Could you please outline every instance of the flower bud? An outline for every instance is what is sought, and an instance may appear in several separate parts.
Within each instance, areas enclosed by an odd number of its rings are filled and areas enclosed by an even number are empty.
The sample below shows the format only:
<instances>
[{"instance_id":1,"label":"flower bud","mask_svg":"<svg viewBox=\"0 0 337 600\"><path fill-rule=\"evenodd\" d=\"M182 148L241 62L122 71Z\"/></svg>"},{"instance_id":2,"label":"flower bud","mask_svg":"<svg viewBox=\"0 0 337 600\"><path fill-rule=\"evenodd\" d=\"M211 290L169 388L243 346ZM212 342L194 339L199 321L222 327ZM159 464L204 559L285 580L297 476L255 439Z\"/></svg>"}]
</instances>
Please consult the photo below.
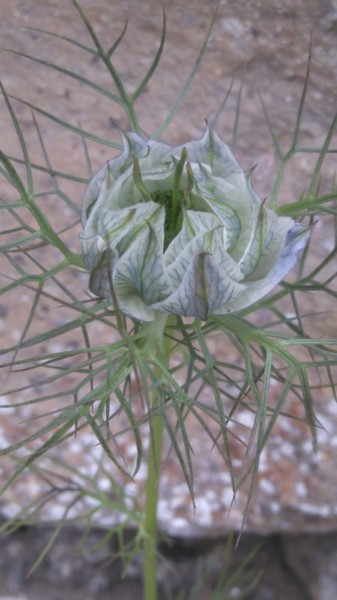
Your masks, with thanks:
<instances>
[{"instance_id":1,"label":"flower bud","mask_svg":"<svg viewBox=\"0 0 337 600\"><path fill-rule=\"evenodd\" d=\"M202 139L174 148L154 140L147 141L134 133L122 134L124 149L123 153L102 167L90 182L83 199L82 214L83 232L81 236L84 260L90 272L90 289L98 296L109 299L114 297L125 314L142 321L153 321L156 311L198 318L205 321L210 315L220 315L243 309L258 301L286 276L293 267L300 252L307 243L311 233L288 217L279 217L260 200L251 185L250 179L236 161L230 149L208 126Z\"/></svg>"}]
</instances>

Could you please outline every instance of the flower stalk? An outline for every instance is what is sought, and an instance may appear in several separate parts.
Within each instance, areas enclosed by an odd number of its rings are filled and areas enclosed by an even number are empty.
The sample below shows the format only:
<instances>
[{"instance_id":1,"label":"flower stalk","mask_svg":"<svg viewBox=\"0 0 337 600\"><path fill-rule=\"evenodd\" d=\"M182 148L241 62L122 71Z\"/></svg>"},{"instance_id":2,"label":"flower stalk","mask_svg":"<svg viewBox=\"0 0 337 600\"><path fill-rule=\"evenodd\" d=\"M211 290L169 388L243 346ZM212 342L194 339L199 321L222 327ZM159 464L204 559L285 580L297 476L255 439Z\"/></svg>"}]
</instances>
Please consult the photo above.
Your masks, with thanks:
<instances>
[{"instance_id":1,"label":"flower stalk","mask_svg":"<svg viewBox=\"0 0 337 600\"><path fill-rule=\"evenodd\" d=\"M152 403L152 415L150 418L150 426L151 432L148 457L148 467L146 485L146 499L143 529L144 541L143 548L144 552L143 581L143 596L144 600L157 600L157 548L158 532L157 513L159 494L159 486L164 423L162 417L156 413L158 402L158 397L155 391Z\"/></svg>"},{"instance_id":2,"label":"flower stalk","mask_svg":"<svg viewBox=\"0 0 337 600\"><path fill-rule=\"evenodd\" d=\"M156 386L153 393L149 417L150 435L145 496L145 511L142 525L143 543L143 600L157 600L157 558L158 526L157 519L161 462L164 422L162 416L159 412L159 399L161 393L159 383L161 375L160 369L157 365L154 370L154 377ZM174 318L159 313L155 321L143 324L140 333L143 338L142 351L149 359L154 358L168 367L170 355L172 348L172 341L165 334L166 325L172 325Z\"/></svg>"}]
</instances>

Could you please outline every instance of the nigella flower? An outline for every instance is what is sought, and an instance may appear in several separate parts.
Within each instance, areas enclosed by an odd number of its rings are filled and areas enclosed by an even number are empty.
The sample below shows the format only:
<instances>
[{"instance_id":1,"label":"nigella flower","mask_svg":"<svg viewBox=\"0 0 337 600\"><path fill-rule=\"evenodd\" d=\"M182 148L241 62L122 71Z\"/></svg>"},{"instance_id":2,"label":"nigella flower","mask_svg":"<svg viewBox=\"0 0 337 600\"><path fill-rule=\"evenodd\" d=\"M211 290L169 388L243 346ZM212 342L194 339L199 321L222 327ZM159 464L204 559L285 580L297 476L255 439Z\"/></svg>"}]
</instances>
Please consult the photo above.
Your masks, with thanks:
<instances>
[{"instance_id":1,"label":"nigella flower","mask_svg":"<svg viewBox=\"0 0 337 600\"><path fill-rule=\"evenodd\" d=\"M196 317L205 320L211 315L220 315L245 308L262 298L289 273L309 238L309 231L287 217L280 217L263 203L251 186L250 179L237 162L229 148L208 126L202 138L174 148L155 140L145 140L135 133L122 134L124 152L101 168L88 185L83 201L82 220L84 231L81 237L84 259L90 273L90 289L98 296L111 300L112 292L123 313L142 321L154 321L156 311Z\"/></svg>"}]
</instances>

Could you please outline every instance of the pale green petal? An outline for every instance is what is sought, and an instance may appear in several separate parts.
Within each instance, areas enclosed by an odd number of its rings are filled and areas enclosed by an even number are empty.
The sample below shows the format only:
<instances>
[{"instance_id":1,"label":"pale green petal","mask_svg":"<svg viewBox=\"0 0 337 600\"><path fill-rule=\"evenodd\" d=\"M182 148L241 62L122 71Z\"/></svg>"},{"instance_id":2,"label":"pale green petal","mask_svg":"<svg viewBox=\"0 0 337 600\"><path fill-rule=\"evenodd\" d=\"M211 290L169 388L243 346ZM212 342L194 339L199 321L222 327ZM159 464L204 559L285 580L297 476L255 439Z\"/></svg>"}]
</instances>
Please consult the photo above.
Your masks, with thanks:
<instances>
[{"instance_id":1,"label":"pale green petal","mask_svg":"<svg viewBox=\"0 0 337 600\"><path fill-rule=\"evenodd\" d=\"M136 215L140 212L136 207L113 211L102 207L100 211L95 214L95 218L92 224L92 229L96 231L98 235L105 239L107 245L116 246L120 239L122 239L133 227L136 221Z\"/></svg>"},{"instance_id":2,"label":"pale green petal","mask_svg":"<svg viewBox=\"0 0 337 600\"><path fill-rule=\"evenodd\" d=\"M105 204L112 209L117 210L128 206L132 206L145 201L143 195L135 184L133 174L133 165L122 175L119 178L111 188L111 189L105 192ZM142 180L145 187L150 195L159 192L168 191L172 189L172 184L174 173L173 166L168 164L162 165L151 170L143 169L142 160L140 160L140 167L142 175Z\"/></svg>"},{"instance_id":3,"label":"pale green petal","mask_svg":"<svg viewBox=\"0 0 337 600\"><path fill-rule=\"evenodd\" d=\"M270 270L262 279L251 281L245 280L246 289L232 302L227 303L221 308L216 310L214 314L224 314L231 311L238 311L243 309L258 301L269 293L278 283L284 279L294 266L297 260L298 256L307 244L310 237L310 231L295 223L287 235L282 252L272 266Z\"/></svg>"},{"instance_id":4,"label":"pale green petal","mask_svg":"<svg viewBox=\"0 0 337 600\"><path fill-rule=\"evenodd\" d=\"M110 300L111 298L112 274L116 263L118 259L117 253L108 248L106 250L98 255L99 260L94 268L92 268L90 277L89 286L90 290L99 297Z\"/></svg>"},{"instance_id":5,"label":"pale green petal","mask_svg":"<svg viewBox=\"0 0 337 600\"><path fill-rule=\"evenodd\" d=\"M174 172L173 163L160 164L162 165L151 171L144 170L142 174L143 176L143 181L146 187L150 194L153 194L157 192L167 192L172 190L173 180L174 176Z\"/></svg>"},{"instance_id":6,"label":"pale green petal","mask_svg":"<svg viewBox=\"0 0 337 600\"><path fill-rule=\"evenodd\" d=\"M226 227L226 238L225 242L235 260L240 261L247 251L248 246L250 245L254 236L254 229L257 225L260 206L261 202L244 175L240 175L240 187L234 185L227 180L217 177L211 177L206 174L204 181L196 183L196 196L193 195L192 206L197 210L203 209L210 210L220 218Z\"/></svg>"},{"instance_id":7,"label":"pale green petal","mask_svg":"<svg viewBox=\"0 0 337 600\"><path fill-rule=\"evenodd\" d=\"M163 254L164 210L159 206L160 212L156 216L152 223L148 221L129 246L118 261L115 270L113 279L115 292L119 298L124 301L128 296L138 296L147 305L162 299L169 295L172 291L166 271Z\"/></svg>"},{"instance_id":8,"label":"pale green petal","mask_svg":"<svg viewBox=\"0 0 337 600\"><path fill-rule=\"evenodd\" d=\"M192 198L192 207L197 211L202 209L205 211L211 212L218 217L224 226L224 243L226 250L230 248L235 244L239 237L241 232L241 223L240 218L236 211L230 206L219 199L213 184L208 185L208 184L196 185L194 186Z\"/></svg>"},{"instance_id":9,"label":"pale green petal","mask_svg":"<svg viewBox=\"0 0 337 600\"><path fill-rule=\"evenodd\" d=\"M185 144L172 149L168 154L168 158L171 155L180 158L183 148L186 148L188 155L188 162L203 163L210 166L214 175L224 178L227 178L236 173L243 173L242 169L237 162L232 153L228 145L221 140L216 133L207 126L204 134L201 139L195 141L191 141Z\"/></svg>"},{"instance_id":10,"label":"pale green petal","mask_svg":"<svg viewBox=\"0 0 337 600\"><path fill-rule=\"evenodd\" d=\"M170 265L167 270L172 286L177 287L181 282L192 261L194 256L204 252L212 256L213 259L212 264L220 269L224 275L236 281L240 281L242 278L241 270L229 254L225 250L223 242L223 228L217 222L214 228L205 229L193 237L183 248ZM205 215L209 217L212 215Z\"/></svg>"},{"instance_id":11,"label":"pale green petal","mask_svg":"<svg viewBox=\"0 0 337 600\"><path fill-rule=\"evenodd\" d=\"M118 179L115 183L106 193L105 206L111 210L117 210L136 205L144 201L142 194L136 186L134 182L133 173L133 164Z\"/></svg>"},{"instance_id":12,"label":"pale green petal","mask_svg":"<svg viewBox=\"0 0 337 600\"><path fill-rule=\"evenodd\" d=\"M146 155L141 160L142 170L149 170L155 168L159 164L165 162L164 157L167 155L171 148L170 146L161 142L154 140L149 140L147 143L148 151Z\"/></svg>"},{"instance_id":13,"label":"pale green petal","mask_svg":"<svg viewBox=\"0 0 337 600\"><path fill-rule=\"evenodd\" d=\"M89 234L96 233L106 241L106 245L116 248L124 237L128 240L133 230L135 236L141 228L145 226L146 220L150 220L161 210L155 202L144 202L132 207L114 211L102 207L94 216L91 227L87 226L85 232Z\"/></svg>"},{"instance_id":14,"label":"pale green petal","mask_svg":"<svg viewBox=\"0 0 337 600\"><path fill-rule=\"evenodd\" d=\"M165 252L165 262L167 266L171 265L176 259L186 248L190 241L200 234L209 232L219 227L222 229L220 220L216 216L209 213L188 210L184 211L182 228L178 234L173 240Z\"/></svg>"},{"instance_id":15,"label":"pale green petal","mask_svg":"<svg viewBox=\"0 0 337 600\"><path fill-rule=\"evenodd\" d=\"M102 253L106 247L105 240L96 234L88 234L88 232L83 233L85 234L80 234L80 238L82 243L82 250L85 263L89 271L97 267L97 266L101 260Z\"/></svg>"},{"instance_id":16,"label":"pale green petal","mask_svg":"<svg viewBox=\"0 0 337 600\"><path fill-rule=\"evenodd\" d=\"M236 216L235 223L233 218L234 229L229 230L233 232L230 237L231 243L231 254L238 263L243 257L252 238L252 232L258 218L258 212L262 201L258 198L245 177L245 186L244 190L240 189L227 181L217 178L213 178L213 185L212 192L216 201L223 204L227 209L233 210ZM240 222L240 227L237 223ZM229 226L231 229L231 222Z\"/></svg>"},{"instance_id":17,"label":"pale green petal","mask_svg":"<svg viewBox=\"0 0 337 600\"><path fill-rule=\"evenodd\" d=\"M91 207L98 199L99 195L104 187L104 193L107 193L106 181L111 179L111 185L115 182L120 175L132 162L132 157L135 153L138 156L143 156L147 151L148 146L146 141L137 134L133 133L125 134L121 132L123 147L123 152L115 158L104 164L98 171L91 180L85 192L82 203L82 225L85 226L88 218L88 214Z\"/></svg>"},{"instance_id":18,"label":"pale green petal","mask_svg":"<svg viewBox=\"0 0 337 600\"><path fill-rule=\"evenodd\" d=\"M160 240L160 244L161 252L163 252L164 226L163 226L165 215L164 208L153 202L147 202L139 204L135 207L134 224L131 230L127 232L125 236L118 242L117 249L120 256L124 255L135 242L137 242L138 237L144 233L144 231L147 236L149 224L153 226L157 233L158 240Z\"/></svg>"},{"instance_id":19,"label":"pale green petal","mask_svg":"<svg viewBox=\"0 0 337 600\"><path fill-rule=\"evenodd\" d=\"M154 321L155 317L155 311L150 308L142 301L138 295L134 295L130 294L130 295L126 297L118 298L120 310L125 314L135 319L140 321L149 322Z\"/></svg>"},{"instance_id":20,"label":"pale green petal","mask_svg":"<svg viewBox=\"0 0 337 600\"><path fill-rule=\"evenodd\" d=\"M294 223L292 219L287 217L279 217L272 211L266 208L264 211L265 218L264 220L265 230L263 233L263 245L257 261L255 259L255 266L247 275L245 279L247 281L252 281L264 278L273 267L275 263L284 250L288 233L294 228Z\"/></svg>"},{"instance_id":21,"label":"pale green petal","mask_svg":"<svg viewBox=\"0 0 337 600\"><path fill-rule=\"evenodd\" d=\"M115 274L117 265L123 267L123 262L119 255L123 253L123 259L129 260L128 255L132 254L140 260L143 238L149 235L149 231L153 231L152 222L155 226L156 244L156 252L153 253L153 257L160 257L163 264L163 235L164 209L153 202L138 204L135 208L117 211L101 210L96 217L96 236L85 237L88 233L88 228L82 236L82 241L86 263L92 272L90 283L90 289L99 296L111 299L111 289L112 281L115 288ZM160 292L159 297L163 297L163 284L159 277L157 281L157 288ZM133 291L138 287L133 285ZM106 261L109 255L110 260ZM133 261L129 261L131 266ZM152 254L152 247L150 253Z\"/></svg>"},{"instance_id":22,"label":"pale green petal","mask_svg":"<svg viewBox=\"0 0 337 600\"><path fill-rule=\"evenodd\" d=\"M108 166L109 165L105 164L101 168L94 176L91 180L85 192L82 203L81 220L83 227L85 227L87 222L92 214L93 210L93 207L96 207L100 195L101 195L101 199L104 203L104 192L105 188L104 183L106 178Z\"/></svg>"},{"instance_id":23,"label":"pale green petal","mask_svg":"<svg viewBox=\"0 0 337 600\"><path fill-rule=\"evenodd\" d=\"M152 306L152 308L161 312L169 312L185 316L196 317L202 320L206 320L220 306L225 302L229 302L240 293L243 287L242 285L233 281L220 269L214 263L214 258L208 254L203 252L193 257L178 289L174 292L165 300Z\"/></svg>"},{"instance_id":24,"label":"pale green petal","mask_svg":"<svg viewBox=\"0 0 337 600\"><path fill-rule=\"evenodd\" d=\"M243 255L240 259L238 263L243 274L247 277L256 269L263 255L269 252L274 254L275 259L281 249L282 237L278 236L276 232L278 227L278 217L273 211L266 209L261 204L252 221L249 241L248 241ZM281 242L278 245L277 241Z\"/></svg>"}]
</instances>

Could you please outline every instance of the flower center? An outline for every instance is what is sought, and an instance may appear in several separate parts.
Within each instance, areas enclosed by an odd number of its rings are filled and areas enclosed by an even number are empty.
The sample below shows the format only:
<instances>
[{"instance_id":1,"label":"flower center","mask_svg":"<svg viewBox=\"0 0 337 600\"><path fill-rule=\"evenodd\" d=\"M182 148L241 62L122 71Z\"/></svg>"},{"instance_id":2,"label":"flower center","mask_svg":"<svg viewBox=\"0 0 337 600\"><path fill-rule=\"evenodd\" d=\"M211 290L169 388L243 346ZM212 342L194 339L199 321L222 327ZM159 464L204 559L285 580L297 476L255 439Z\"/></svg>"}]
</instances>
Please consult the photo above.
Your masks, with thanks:
<instances>
[{"instance_id":1,"label":"flower center","mask_svg":"<svg viewBox=\"0 0 337 600\"><path fill-rule=\"evenodd\" d=\"M182 224L182 205L184 196L184 192L182 190L178 190L177 194L178 204L178 209L175 215L173 211L173 192L170 190L166 191L156 191L151 194L151 199L165 208L164 240L164 251L180 231Z\"/></svg>"}]
</instances>

